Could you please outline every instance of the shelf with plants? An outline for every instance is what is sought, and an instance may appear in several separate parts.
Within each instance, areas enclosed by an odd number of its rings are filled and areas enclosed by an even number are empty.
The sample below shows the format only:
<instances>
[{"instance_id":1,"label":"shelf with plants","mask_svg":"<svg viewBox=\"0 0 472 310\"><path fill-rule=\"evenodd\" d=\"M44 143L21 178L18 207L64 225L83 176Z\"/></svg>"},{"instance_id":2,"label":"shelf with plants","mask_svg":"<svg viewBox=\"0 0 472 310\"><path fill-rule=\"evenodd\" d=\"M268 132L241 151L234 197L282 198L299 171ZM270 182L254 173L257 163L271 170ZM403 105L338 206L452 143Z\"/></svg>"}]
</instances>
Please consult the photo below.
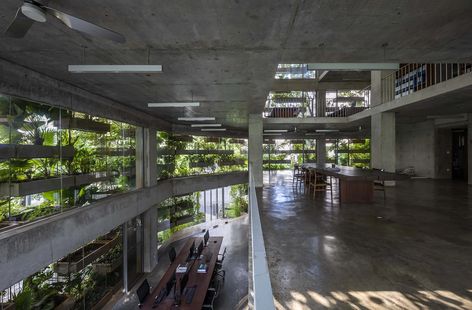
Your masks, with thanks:
<instances>
[{"instance_id":1,"label":"shelf with plants","mask_svg":"<svg viewBox=\"0 0 472 310\"><path fill-rule=\"evenodd\" d=\"M62 158L71 160L75 156L75 151L74 147L69 145L65 146L58 146L38 145L0 144L0 160L4 160L12 158L21 159L46 158Z\"/></svg>"},{"instance_id":2,"label":"shelf with plants","mask_svg":"<svg viewBox=\"0 0 472 310\"><path fill-rule=\"evenodd\" d=\"M84 118L71 116L72 117L64 117L60 120L55 120L54 125L63 129L79 130L80 131L93 132L97 133L104 134L110 131L110 124L100 121L95 120L91 117L84 116Z\"/></svg>"},{"instance_id":3,"label":"shelf with plants","mask_svg":"<svg viewBox=\"0 0 472 310\"><path fill-rule=\"evenodd\" d=\"M106 274L112 272L122 265L123 261L123 255L122 242L120 242L108 251L108 252L95 262L92 265L95 271L99 274Z\"/></svg>"},{"instance_id":4,"label":"shelf with plants","mask_svg":"<svg viewBox=\"0 0 472 310\"><path fill-rule=\"evenodd\" d=\"M102 256L106 254L114 247L121 242L121 236L115 233L114 235L111 235L106 238L98 239L75 251L64 258L60 260L53 265L53 269L57 274L67 275L71 273L77 272L81 270L86 266L92 263Z\"/></svg>"}]
</instances>

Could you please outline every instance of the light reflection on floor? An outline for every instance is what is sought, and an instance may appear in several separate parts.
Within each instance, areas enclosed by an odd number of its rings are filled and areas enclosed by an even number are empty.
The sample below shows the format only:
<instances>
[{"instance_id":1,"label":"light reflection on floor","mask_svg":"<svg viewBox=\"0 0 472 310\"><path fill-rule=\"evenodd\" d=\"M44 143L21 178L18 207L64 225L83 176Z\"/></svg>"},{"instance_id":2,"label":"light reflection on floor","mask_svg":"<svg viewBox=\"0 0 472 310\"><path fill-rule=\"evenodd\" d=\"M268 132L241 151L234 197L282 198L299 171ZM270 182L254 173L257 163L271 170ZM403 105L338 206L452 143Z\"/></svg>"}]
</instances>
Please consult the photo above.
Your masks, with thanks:
<instances>
[{"instance_id":1,"label":"light reflection on floor","mask_svg":"<svg viewBox=\"0 0 472 310\"><path fill-rule=\"evenodd\" d=\"M357 291L341 292L337 291L324 295L314 291L300 292L290 291L291 300L284 300L282 303L275 299L276 310L330 309L390 309L388 310L401 309L423 310L430 309L447 309L468 310L472 309L472 300L451 291L439 290L434 291L419 291L412 293L405 293L394 291ZM472 294L472 289L467 291Z\"/></svg>"}]
</instances>

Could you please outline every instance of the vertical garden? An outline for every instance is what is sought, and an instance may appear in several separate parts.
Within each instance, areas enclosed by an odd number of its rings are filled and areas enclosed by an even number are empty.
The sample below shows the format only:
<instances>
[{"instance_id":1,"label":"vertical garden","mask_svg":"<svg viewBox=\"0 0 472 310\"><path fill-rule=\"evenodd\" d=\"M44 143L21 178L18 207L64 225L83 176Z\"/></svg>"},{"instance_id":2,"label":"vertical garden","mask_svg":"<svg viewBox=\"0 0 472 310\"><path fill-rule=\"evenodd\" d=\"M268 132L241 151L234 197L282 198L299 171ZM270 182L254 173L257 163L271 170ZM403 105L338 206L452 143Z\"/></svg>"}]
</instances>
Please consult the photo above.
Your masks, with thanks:
<instances>
[{"instance_id":1,"label":"vertical garden","mask_svg":"<svg viewBox=\"0 0 472 310\"><path fill-rule=\"evenodd\" d=\"M134 188L135 166L135 148L134 127L128 124L88 115L21 99L0 95L0 229L4 229L72 208L86 205L117 192L122 192Z\"/></svg>"}]
</instances>

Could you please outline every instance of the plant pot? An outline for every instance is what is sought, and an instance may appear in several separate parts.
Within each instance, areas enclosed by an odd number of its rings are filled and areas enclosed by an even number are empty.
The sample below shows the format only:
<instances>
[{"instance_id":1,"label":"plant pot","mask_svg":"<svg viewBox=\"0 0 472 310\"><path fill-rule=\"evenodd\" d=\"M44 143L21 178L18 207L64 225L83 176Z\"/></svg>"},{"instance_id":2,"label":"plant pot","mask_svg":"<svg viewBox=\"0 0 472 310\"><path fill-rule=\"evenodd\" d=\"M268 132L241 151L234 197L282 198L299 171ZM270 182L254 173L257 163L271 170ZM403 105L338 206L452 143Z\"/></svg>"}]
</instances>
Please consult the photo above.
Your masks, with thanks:
<instances>
[{"instance_id":1,"label":"plant pot","mask_svg":"<svg viewBox=\"0 0 472 310\"><path fill-rule=\"evenodd\" d=\"M69 145L61 147L57 146L30 145L0 144L0 159L4 159L15 158L20 159L43 158L60 158L62 154L62 158L69 159L74 158L75 150L73 146Z\"/></svg>"},{"instance_id":2,"label":"plant pot","mask_svg":"<svg viewBox=\"0 0 472 310\"><path fill-rule=\"evenodd\" d=\"M123 260L123 256L121 256L117 258L112 262L110 263L94 263L93 266L94 270L98 273L104 275L108 273L110 273L115 270L120 266L122 265Z\"/></svg>"},{"instance_id":3,"label":"plant pot","mask_svg":"<svg viewBox=\"0 0 472 310\"><path fill-rule=\"evenodd\" d=\"M105 133L109 132L111 128L110 124L95 121L90 119L74 118L63 118L62 122L54 121L54 126L59 127L59 124L62 129L69 129L85 131L100 133Z\"/></svg>"},{"instance_id":4,"label":"plant pot","mask_svg":"<svg viewBox=\"0 0 472 310\"><path fill-rule=\"evenodd\" d=\"M24 196L33 194L46 192L56 190L63 188L68 188L74 186L74 176L65 175L61 177L56 177L45 179L17 182L7 183L9 182L0 183L0 196L5 197L12 196L16 197L20 196Z\"/></svg>"}]
</instances>

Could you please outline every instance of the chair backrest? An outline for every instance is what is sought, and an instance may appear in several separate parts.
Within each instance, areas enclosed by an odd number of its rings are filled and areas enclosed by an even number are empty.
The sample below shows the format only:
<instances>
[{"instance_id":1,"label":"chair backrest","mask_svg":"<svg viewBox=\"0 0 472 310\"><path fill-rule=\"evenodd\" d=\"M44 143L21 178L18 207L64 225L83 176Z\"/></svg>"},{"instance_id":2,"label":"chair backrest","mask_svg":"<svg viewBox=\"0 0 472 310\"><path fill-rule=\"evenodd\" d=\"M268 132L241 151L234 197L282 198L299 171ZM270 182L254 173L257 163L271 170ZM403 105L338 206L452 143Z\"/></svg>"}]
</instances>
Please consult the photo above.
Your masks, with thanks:
<instances>
[{"instance_id":1,"label":"chair backrest","mask_svg":"<svg viewBox=\"0 0 472 310\"><path fill-rule=\"evenodd\" d=\"M223 253L221 254L221 258L220 262L223 263L226 253L227 250L225 246Z\"/></svg>"},{"instance_id":2,"label":"chair backrest","mask_svg":"<svg viewBox=\"0 0 472 310\"><path fill-rule=\"evenodd\" d=\"M169 251L169 258L171 263L173 263L176 257L176 252L174 247L171 247Z\"/></svg>"},{"instance_id":3,"label":"chair backrest","mask_svg":"<svg viewBox=\"0 0 472 310\"><path fill-rule=\"evenodd\" d=\"M146 278L136 291L138 298L140 304L143 304L147 296L149 295L150 291L150 287L148 282Z\"/></svg>"}]
</instances>

